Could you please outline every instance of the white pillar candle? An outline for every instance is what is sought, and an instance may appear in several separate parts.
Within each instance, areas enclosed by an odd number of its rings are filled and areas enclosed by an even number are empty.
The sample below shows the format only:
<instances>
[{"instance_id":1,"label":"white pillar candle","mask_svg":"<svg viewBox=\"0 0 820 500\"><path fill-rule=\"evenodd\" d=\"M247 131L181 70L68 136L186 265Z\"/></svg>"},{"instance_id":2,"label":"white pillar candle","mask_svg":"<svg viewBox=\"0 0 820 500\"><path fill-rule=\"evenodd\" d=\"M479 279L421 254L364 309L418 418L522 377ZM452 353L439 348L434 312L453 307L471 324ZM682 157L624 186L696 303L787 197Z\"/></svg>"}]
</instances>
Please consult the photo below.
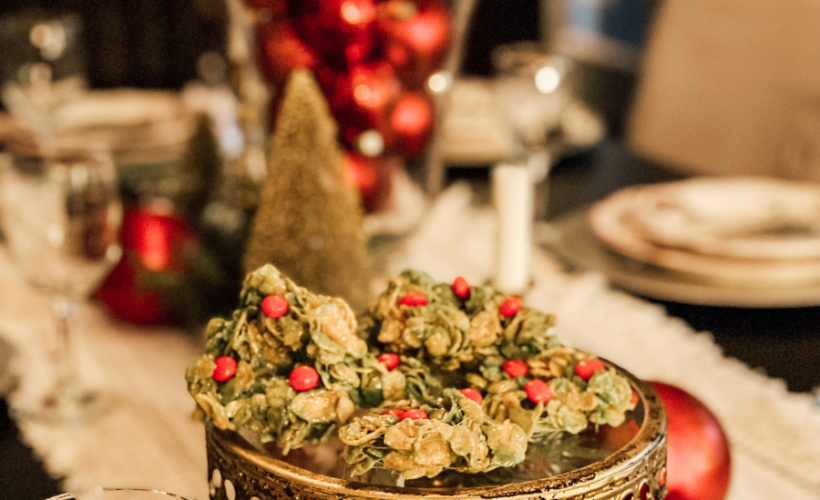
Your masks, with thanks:
<instances>
[{"instance_id":1,"label":"white pillar candle","mask_svg":"<svg viewBox=\"0 0 820 500\"><path fill-rule=\"evenodd\" d=\"M494 286L500 291L510 294L522 294L526 289L530 280L530 263L532 247L533 207L533 184L526 164L502 164L495 165L492 174L492 182L493 202L497 216L496 259Z\"/></svg>"}]
</instances>

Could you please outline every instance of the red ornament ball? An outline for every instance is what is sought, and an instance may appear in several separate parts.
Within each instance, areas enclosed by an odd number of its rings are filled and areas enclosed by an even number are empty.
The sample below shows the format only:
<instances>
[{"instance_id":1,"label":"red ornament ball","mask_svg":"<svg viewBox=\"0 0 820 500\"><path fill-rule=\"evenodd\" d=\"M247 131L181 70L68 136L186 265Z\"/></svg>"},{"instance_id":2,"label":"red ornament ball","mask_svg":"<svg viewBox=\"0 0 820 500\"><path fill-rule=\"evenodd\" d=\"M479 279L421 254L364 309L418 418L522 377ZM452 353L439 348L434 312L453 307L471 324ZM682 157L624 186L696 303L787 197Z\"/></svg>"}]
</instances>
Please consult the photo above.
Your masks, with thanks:
<instances>
[{"instance_id":1,"label":"red ornament ball","mask_svg":"<svg viewBox=\"0 0 820 500\"><path fill-rule=\"evenodd\" d=\"M460 391L464 396L480 405L483 401L483 397L479 391L473 388L465 388Z\"/></svg>"},{"instance_id":2,"label":"red ornament ball","mask_svg":"<svg viewBox=\"0 0 820 500\"><path fill-rule=\"evenodd\" d=\"M468 283L464 278L459 276L453 281L452 288L453 291L456 296L461 299L464 300L468 299L470 295L470 287Z\"/></svg>"},{"instance_id":3,"label":"red ornament ball","mask_svg":"<svg viewBox=\"0 0 820 500\"><path fill-rule=\"evenodd\" d=\"M499 308L499 312L506 317L510 317L514 316L522 307L522 302L520 298L515 296L507 299L503 302Z\"/></svg>"},{"instance_id":4,"label":"red ornament ball","mask_svg":"<svg viewBox=\"0 0 820 500\"><path fill-rule=\"evenodd\" d=\"M427 297L421 292L409 292L403 296L400 300L400 304L409 306L413 307L418 306L422 306L427 304Z\"/></svg>"},{"instance_id":5,"label":"red ornament ball","mask_svg":"<svg viewBox=\"0 0 820 500\"><path fill-rule=\"evenodd\" d=\"M212 375L213 380L221 383L230 380L235 375L237 368L237 362L232 357L226 356L222 356L215 360L216 367Z\"/></svg>"},{"instance_id":6,"label":"red ornament ball","mask_svg":"<svg viewBox=\"0 0 820 500\"><path fill-rule=\"evenodd\" d=\"M400 420L410 419L413 420L427 419L429 417L424 410L420 409L411 409L405 411L399 416Z\"/></svg>"},{"instance_id":7,"label":"red ornament ball","mask_svg":"<svg viewBox=\"0 0 820 500\"><path fill-rule=\"evenodd\" d=\"M505 362L503 366L503 370L508 376L512 378L516 378L520 376L526 376L528 373L528 368L527 364L523 360L517 359L510 359Z\"/></svg>"},{"instance_id":8,"label":"red ornament ball","mask_svg":"<svg viewBox=\"0 0 820 500\"><path fill-rule=\"evenodd\" d=\"M547 403L552 399L553 395L552 389L550 387L545 381L538 379L529 381L525 386L524 389L529 399L534 403Z\"/></svg>"},{"instance_id":9,"label":"red ornament ball","mask_svg":"<svg viewBox=\"0 0 820 500\"><path fill-rule=\"evenodd\" d=\"M285 315L289 309L289 304L286 298L280 295L268 295L263 300L261 304L261 309L268 317L275 318L279 318Z\"/></svg>"},{"instance_id":10,"label":"red ornament ball","mask_svg":"<svg viewBox=\"0 0 820 500\"><path fill-rule=\"evenodd\" d=\"M347 151L345 155L345 180L358 191L362 207L366 213L372 213L384 208L388 201L392 190L392 184L393 172L397 167L389 157L368 157Z\"/></svg>"},{"instance_id":11,"label":"red ornament ball","mask_svg":"<svg viewBox=\"0 0 820 500\"><path fill-rule=\"evenodd\" d=\"M394 139L395 147L402 156L410 158L416 157L423 152L429 140L433 126L434 116L433 106L430 100L421 92L405 91L398 99L390 114L390 127Z\"/></svg>"},{"instance_id":12,"label":"red ornament ball","mask_svg":"<svg viewBox=\"0 0 820 500\"><path fill-rule=\"evenodd\" d=\"M391 371L400 365L400 358L397 354L393 353L383 353L382 355L378 356L377 360L385 365L387 369Z\"/></svg>"},{"instance_id":13,"label":"red ornament ball","mask_svg":"<svg viewBox=\"0 0 820 500\"><path fill-rule=\"evenodd\" d=\"M604 370L605 368L602 362L596 359L584 359L577 363L575 367L575 373L584 380L587 381L598 371Z\"/></svg>"},{"instance_id":14,"label":"red ornament ball","mask_svg":"<svg viewBox=\"0 0 820 500\"><path fill-rule=\"evenodd\" d=\"M648 382L649 386L655 391L663 403L666 410L668 426L667 447L667 464L666 481L668 489L667 500L723 500L727 494L731 472L731 460L729 443L723 429L714 414L699 400L687 392L677 387L658 382Z\"/></svg>"},{"instance_id":15,"label":"red ornament ball","mask_svg":"<svg viewBox=\"0 0 820 500\"><path fill-rule=\"evenodd\" d=\"M315 368L307 365L303 365L296 368L290 373L289 380L291 387L295 390L301 392L308 391L318 386L319 380L319 375Z\"/></svg>"},{"instance_id":16,"label":"red ornament ball","mask_svg":"<svg viewBox=\"0 0 820 500\"><path fill-rule=\"evenodd\" d=\"M159 289L145 287L146 277L159 272L184 276L188 271L188 264L200 249L195 229L189 221L176 214L144 207L128 206L124 209L120 240L124 255L94 295L118 318L126 322L141 325L158 325L171 324L177 320L167 296Z\"/></svg>"}]
</instances>

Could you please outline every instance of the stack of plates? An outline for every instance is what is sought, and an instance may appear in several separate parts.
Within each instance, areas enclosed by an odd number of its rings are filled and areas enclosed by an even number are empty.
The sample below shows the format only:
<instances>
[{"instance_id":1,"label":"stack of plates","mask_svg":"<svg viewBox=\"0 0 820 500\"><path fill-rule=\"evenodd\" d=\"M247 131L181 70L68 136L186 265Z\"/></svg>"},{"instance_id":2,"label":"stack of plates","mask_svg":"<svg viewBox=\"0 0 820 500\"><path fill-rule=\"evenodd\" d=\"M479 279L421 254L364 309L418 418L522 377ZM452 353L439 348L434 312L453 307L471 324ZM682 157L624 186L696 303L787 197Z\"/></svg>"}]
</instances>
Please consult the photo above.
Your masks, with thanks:
<instances>
[{"instance_id":1,"label":"stack of plates","mask_svg":"<svg viewBox=\"0 0 820 500\"><path fill-rule=\"evenodd\" d=\"M74 137L106 141L110 146L118 164L141 164L172 161L179 158L184 151L196 125L195 117L186 106L181 95L176 92L160 90L125 89L111 89L82 92L58 106L51 117L54 126L63 133ZM31 135L7 115L0 118L0 141L11 150L24 152L34 148Z\"/></svg>"},{"instance_id":2,"label":"stack of plates","mask_svg":"<svg viewBox=\"0 0 820 500\"><path fill-rule=\"evenodd\" d=\"M770 178L746 177L710 177L625 188L594 204L582 215L563 221L559 247L568 258L583 267L599 269L609 275L616 284L648 296L684 302L719 305L769 307L820 305L820 186Z\"/></svg>"}]
</instances>

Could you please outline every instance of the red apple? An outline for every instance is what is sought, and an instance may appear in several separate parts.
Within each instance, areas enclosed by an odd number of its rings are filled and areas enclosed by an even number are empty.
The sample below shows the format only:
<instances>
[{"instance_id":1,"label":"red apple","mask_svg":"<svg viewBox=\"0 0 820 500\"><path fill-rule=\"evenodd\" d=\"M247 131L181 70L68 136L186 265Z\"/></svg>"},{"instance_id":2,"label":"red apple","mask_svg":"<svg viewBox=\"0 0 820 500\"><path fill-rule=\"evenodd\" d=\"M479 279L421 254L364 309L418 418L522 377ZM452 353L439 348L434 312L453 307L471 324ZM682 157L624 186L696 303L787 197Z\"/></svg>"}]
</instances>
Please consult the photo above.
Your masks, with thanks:
<instances>
[{"instance_id":1,"label":"red apple","mask_svg":"<svg viewBox=\"0 0 820 500\"><path fill-rule=\"evenodd\" d=\"M668 494L665 500L722 500L726 495L729 485L731 466L729 443L720 423L710 410L699 400L682 389L656 381L648 383L662 401L666 410L668 423L667 464L667 480Z\"/></svg>"}]
</instances>

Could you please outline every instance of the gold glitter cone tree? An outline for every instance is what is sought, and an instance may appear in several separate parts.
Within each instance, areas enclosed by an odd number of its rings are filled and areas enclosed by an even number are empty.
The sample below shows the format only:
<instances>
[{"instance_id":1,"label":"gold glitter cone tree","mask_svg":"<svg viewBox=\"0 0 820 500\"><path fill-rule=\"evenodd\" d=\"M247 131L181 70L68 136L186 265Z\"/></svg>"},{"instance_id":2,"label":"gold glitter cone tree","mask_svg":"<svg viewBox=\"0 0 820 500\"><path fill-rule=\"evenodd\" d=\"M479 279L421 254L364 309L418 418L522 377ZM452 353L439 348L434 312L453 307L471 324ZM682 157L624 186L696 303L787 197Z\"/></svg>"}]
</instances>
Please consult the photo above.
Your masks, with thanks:
<instances>
[{"instance_id":1,"label":"gold glitter cone tree","mask_svg":"<svg viewBox=\"0 0 820 500\"><path fill-rule=\"evenodd\" d=\"M325 99L312 74L304 69L292 73L286 85L273 137L268 165L268 177L260 195L260 203L253 221L244 259L244 270L250 272L266 263L271 263L296 282L315 293L343 297L357 313L364 309L369 299L369 267L366 238L358 195L344 179L344 155L337 141L337 125L331 116Z\"/></svg>"}]
</instances>

